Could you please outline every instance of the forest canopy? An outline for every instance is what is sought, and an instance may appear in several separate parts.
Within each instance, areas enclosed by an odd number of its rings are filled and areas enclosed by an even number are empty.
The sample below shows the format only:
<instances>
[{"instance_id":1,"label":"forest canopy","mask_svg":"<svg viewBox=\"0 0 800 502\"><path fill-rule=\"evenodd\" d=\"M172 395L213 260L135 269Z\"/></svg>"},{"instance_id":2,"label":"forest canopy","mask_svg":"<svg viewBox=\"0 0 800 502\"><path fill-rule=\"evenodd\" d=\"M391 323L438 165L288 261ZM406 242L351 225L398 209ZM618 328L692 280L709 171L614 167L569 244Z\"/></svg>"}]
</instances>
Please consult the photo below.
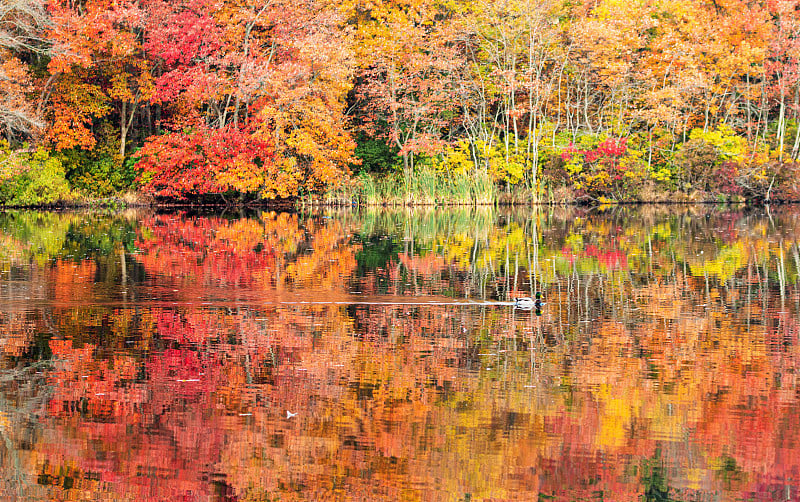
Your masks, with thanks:
<instances>
[{"instance_id":1,"label":"forest canopy","mask_svg":"<svg viewBox=\"0 0 800 502\"><path fill-rule=\"evenodd\" d=\"M68 182L71 191L102 197L132 189L155 197L185 198L234 195L254 200L322 193L348 184L363 187L380 177L424 192L425 176L453 191L463 188L471 200L496 199L498 191L525 190L531 198L560 192L575 200L623 200L646 197L649 191L765 199L796 199L800 142L800 0L678 0L590 1L514 0L499 2L456 0L348 1L308 0L6 0L0 7L0 159L0 182L19 188L0 190L0 203L12 203L40 177L37 166L48 164L47 175Z\"/></svg>"}]
</instances>

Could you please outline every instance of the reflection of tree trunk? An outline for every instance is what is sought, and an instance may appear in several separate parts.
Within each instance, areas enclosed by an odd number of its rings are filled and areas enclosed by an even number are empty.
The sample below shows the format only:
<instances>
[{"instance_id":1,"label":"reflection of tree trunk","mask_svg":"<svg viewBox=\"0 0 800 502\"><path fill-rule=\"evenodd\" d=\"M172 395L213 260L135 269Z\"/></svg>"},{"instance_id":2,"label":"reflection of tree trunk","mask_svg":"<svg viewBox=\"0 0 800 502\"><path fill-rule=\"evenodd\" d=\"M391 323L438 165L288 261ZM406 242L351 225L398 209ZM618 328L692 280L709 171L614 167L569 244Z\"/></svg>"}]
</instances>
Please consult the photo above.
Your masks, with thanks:
<instances>
[{"instance_id":1,"label":"reflection of tree trunk","mask_svg":"<svg viewBox=\"0 0 800 502\"><path fill-rule=\"evenodd\" d=\"M505 280L505 289L506 299L508 296L508 292L510 288L510 247L508 241L506 241L505 258L505 268L504 272Z\"/></svg>"},{"instance_id":2,"label":"reflection of tree trunk","mask_svg":"<svg viewBox=\"0 0 800 502\"><path fill-rule=\"evenodd\" d=\"M127 280L126 266L125 255L125 251L124 247L120 247L120 256L121 278L121 283L123 290L126 288Z\"/></svg>"},{"instance_id":3,"label":"reflection of tree trunk","mask_svg":"<svg viewBox=\"0 0 800 502\"><path fill-rule=\"evenodd\" d=\"M748 260L747 277L747 282L746 305L746 325L749 333L751 322L751 301L752 277L753 273L752 268L752 260Z\"/></svg>"},{"instance_id":4,"label":"reflection of tree trunk","mask_svg":"<svg viewBox=\"0 0 800 502\"><path fill-rule=\"evenodd\" d=\"M779 249L778 258L776 259L778 268L778 276L780 289L781 301L781 310L784 310L785 304L785 292L786 282L785 265L783 247L783 241L781 238Z\"/></svg>"},{"instance_id":5,"label":"reflection of tree trunk","mask_svg":"<svg viewBox=\"0 0 800 502\"><path fill-rule=\"evenodd\" d=\"M795 270L800 272L800 253L798 250L798 246L796 242L792 247L792 251L795 264ZM800 291L798 291L799 287L798 281L795 281L795 297L796 307L797 311L800 311Z\"/></svg>"},{"instance_id":6,"label":"reflection of tree trunk","mask_svg":"<svg viewBox=\"0 0 800 502\"><path fill-rule=\"evenodd\" d=\"M768 256L765 256L763 266L762 300L762 305L761 309L762 317L762 322L764 326L768 326L768 307L769 287L768 264Z\"/></svg>"},{"instance_id":7,"label":"reflection of tree trunk","mask_svg":"<svg viewBox=\"0 0 800 502\"><path fill-rule=\"evenodd\" d=\"M518 284L519 262L519 252L515 252L515 264L514 277L513 290L515 295L516 295L518 288Z\"/></svg>"},{"instance_id":8,"label":"reflection of tree trunk","mask_svg":"<svg viewBox=\"0 0 800 502\"><path fill-rule=\"evenodd\" d=\"M530 245L526 242L525 252L526 250L527 263L528 281L529 287L532 292L533 286L533 272L534 268L533 268L531 256Z\"/></svg>"},{"instance_id":9,"label":"reflection of tree trunk","mask_svg":"<svg viewBox=\"0 0 800 502\"><path fill-rule=\"evenodd\" d=\"M532 228L533 260L534 273L533 274L533 281L531 285L532 291L530 293L535 294L538 289L538 285L537 276L539 272L539 261L538 256L539 252L538 245L538 206L535 206L533 213L531 216Z\"/></svg>"}]
</instances>

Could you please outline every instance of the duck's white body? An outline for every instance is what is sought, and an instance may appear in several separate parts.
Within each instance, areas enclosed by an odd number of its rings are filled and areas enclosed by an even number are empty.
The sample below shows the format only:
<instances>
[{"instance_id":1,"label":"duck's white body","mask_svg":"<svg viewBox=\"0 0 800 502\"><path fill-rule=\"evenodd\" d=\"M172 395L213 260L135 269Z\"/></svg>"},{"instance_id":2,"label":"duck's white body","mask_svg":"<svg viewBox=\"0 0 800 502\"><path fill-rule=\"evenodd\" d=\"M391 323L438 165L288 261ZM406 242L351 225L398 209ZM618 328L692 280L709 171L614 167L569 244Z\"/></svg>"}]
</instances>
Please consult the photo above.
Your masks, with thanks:
<instances>
[{"instance_id":1,"label":"duck's white body","mask_svg":"<svg viewBox=\"0 0 800 502\"><path fill-rule=\"evenodd\" d=\"M524 297L520 298L514 298L514 307L522 309L530 309L541 306L544 303L537 297L536 299L529 297Z\"/></svg>"}]
</instances>

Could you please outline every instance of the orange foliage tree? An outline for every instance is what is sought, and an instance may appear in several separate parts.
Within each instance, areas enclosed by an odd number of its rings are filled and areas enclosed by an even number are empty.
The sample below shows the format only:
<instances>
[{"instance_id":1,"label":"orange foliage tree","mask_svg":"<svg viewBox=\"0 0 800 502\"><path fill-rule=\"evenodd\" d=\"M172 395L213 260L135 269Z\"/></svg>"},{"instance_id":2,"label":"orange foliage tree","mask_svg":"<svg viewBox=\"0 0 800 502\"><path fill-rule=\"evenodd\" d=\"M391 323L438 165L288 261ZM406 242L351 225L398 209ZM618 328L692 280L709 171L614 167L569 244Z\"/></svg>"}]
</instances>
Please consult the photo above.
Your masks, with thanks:
<instances>
[{"instance_id":1,"label":"orange foliage tree","mask_svg":"<svg viewBox=\"0 0 800 502\"><path fill-rule=\"evenodd\" d=\"M346 173L355 145L345 128L344 99L350 87L348 40L334 9L322 1L266 2L249 4L188 1L180 3L151 1L153 16L146 48L158 60L161 69L153 99L161 104L167 113L163 126L173 130L163 137L153 137L140 154L145 189L158 195L182 196L199 193L217 193L229 189L263 198L288 197L302 190L316 190L338 184ZM236 143L261 154L248 160L242 154L236 159L207 160L208 176L215 179L215 187L200 183L187 190L177 181L172 188L164 189L175 172L174 161L178 159L179 169L194 169L186 160L201 150L227 148L220 143L236 137Z\"/></svg>"},{"instance_id":2,"label":"orange foliage tree","mask_svg":"<svg viewBox=\"0 0 800 502\"><path fill-rule=\"evenodd\" d=\"M143 52L142 36L145 13L137 2L111 2L104 0L94 0L80 4L67 0L54 0L49 4L52 21L47 38L53 43L48 69L55 81L50 96L48 138L56 149L82 148L89 149L94 147L96 139L92 130L95 119L102 118L113 112L119 135L119 156L124 157L127 150L127 140L135 115L141 104L149 100L153 93L152 65Z\"/></svg>"}]
</instances>

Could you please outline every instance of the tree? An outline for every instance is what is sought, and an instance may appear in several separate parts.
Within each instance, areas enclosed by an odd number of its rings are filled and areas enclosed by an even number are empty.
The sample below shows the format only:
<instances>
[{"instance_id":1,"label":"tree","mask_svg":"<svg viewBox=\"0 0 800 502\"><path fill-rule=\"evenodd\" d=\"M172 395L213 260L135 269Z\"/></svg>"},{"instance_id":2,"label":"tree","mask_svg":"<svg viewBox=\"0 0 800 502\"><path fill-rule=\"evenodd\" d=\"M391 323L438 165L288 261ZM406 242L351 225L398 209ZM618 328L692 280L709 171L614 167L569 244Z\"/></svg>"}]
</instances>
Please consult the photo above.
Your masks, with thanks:
<instances>
[{"instance_id":1,"label":"tree","mask_svg":"<svg viewBox=\"0 0 800 502\"><path fill-rule=\"evenodd\" d=\"M476 167L487 168L495 143L502 142L501 149L506 166L515 166L522 176L526 176L531 187L535 187L538 181L539 149L549 122L561 122L561 108L549 106L558 88L568 62L571 46L561 47L558 42L564 29L559 20L563 13L563 6L559 1L543 0L516 0L500 3L479 2L467 3L458 23L468 44L465 50L470 64L461 87L474 98L462 101L462 128L471 144ZM554 108L559 116L555 117L548 107Z\"/></svg>"},{"instance_id":2,"label":"tree","mask_svg":"<svg viewBox=\"0 0 800 502\"><path fill-rule=\"evenodd\" d=\"M46 48L47 43L43 36L43 32L48 23L48 17L42 0L6 0L0 6L0 131L9 141L17 135L27 136L39 130L43 125L34 102L30 97L34 90L33 81L28 66L18 58L23 54L34 54L43 52Z\"/></svg>"},{"instance_id":3,"label":"tree","mask_svg":"<svg viewBox=\"0 0 800 502\"><path fill-rule=\"evenodd\" d=\"M230 191L267 197L276 195L286 197L290 195L291 183L281 172L277 172L273 158L274 150L271 145L246 132L232 126L222 129L211 129L199 126L188 132L177 132L151 138L137 154L139 161L137 165L142 170L141 179L145 193L163 197L182 198L207 195L222 195Z\"/></svg>"},{"instance_id":4,"label":"tree","mask_svg":"<svg viewBox=\"0 0 800 502\"><path fill-rule=\"evenodd\" d=\"M774 31L770 37L769 50L769 56L766 63L766 72L771 81L777 99L778 109L777 136L776 141L779 154L779 161L783 161L786 144L786 133L789 113L793 112L796 131L790 152L790 158L796 161L800 158L800 20L797 16L800 12L800 3L795 0L776 0L767 3L767 8L775 20Z\"/></svg>"},{"instance_id":5,"label":"tree","mask_svg":"<svg viewBox=\"0 0 800 502\"><path fill-rule=\"evenodd\" d=\"M153 95L153 80L150 63L142 49L143 10L139 3L132 1L89 0L85 5L74 3L70 0L56 0L50 5L53 23L47 35L53 43L48 69L56 80L49 110L50 127L48 137L57 149L78 148L92 149L97 141L91 131L93 120L104 118L113 111L119 134L119 152L120 162L127 152L128 135L135 115L140 105Z\"/></svg>"},{"instance_id":6,"label":"tree","mask_svg":"<svg viewBox=\"0 0 800 502\"><path fill-rule=\"evenodd\" d=\"M349 89L349 56L346 33L341 30L341 19L329 4L318 0L308 0L290 3L276 0L220 3L194 0L181 2L154 0L151 4L151 26L144 48L157 60L160 71L153 99L163 105L168 114L164 123L172 131L164 138L151 138L140 157L153 159L160 145L168 145L173 151L181 146L190 149L178 158L192 158L195 146L204 151L224 151L227 147L213 142L233 138L249 152L261 152L249 161L239 154L233 166L215 161L226 156L207 158L212 177L196 186L215 179L216 185L202 188L207 194L234 190L267 198L295 196L300 189L315 190L341 182L355 146L346 129L343 115L344 99ZM162 186L182 184L180 179L169 181L170 166L155 177ZM159 189L148 180L149 190L166 196L171 190ZM154 165L150 159L140 164L148 177Z\"/></svg>"},{"instance_id":7,"label":"tree","mask_svg":"<svg viewBox=\"0 0 800 502\"><path fill-rule=\"evenodd\" d=\"M414 155L421 153L433 154L439 152L445 144L443 133L452 123L456 110L456 103L452 98L457 88L457 70L460 63L458 35L454 30L445 6L433 1L390 4L382 7L375 6L369 14L369 21L359 28L359 38L362 51L357 92L361 102L360 128L370 134L384 137L393 146L397 147L402 158L404 175L408 184L414 168Z\"/></svg>"}]
</instances>

